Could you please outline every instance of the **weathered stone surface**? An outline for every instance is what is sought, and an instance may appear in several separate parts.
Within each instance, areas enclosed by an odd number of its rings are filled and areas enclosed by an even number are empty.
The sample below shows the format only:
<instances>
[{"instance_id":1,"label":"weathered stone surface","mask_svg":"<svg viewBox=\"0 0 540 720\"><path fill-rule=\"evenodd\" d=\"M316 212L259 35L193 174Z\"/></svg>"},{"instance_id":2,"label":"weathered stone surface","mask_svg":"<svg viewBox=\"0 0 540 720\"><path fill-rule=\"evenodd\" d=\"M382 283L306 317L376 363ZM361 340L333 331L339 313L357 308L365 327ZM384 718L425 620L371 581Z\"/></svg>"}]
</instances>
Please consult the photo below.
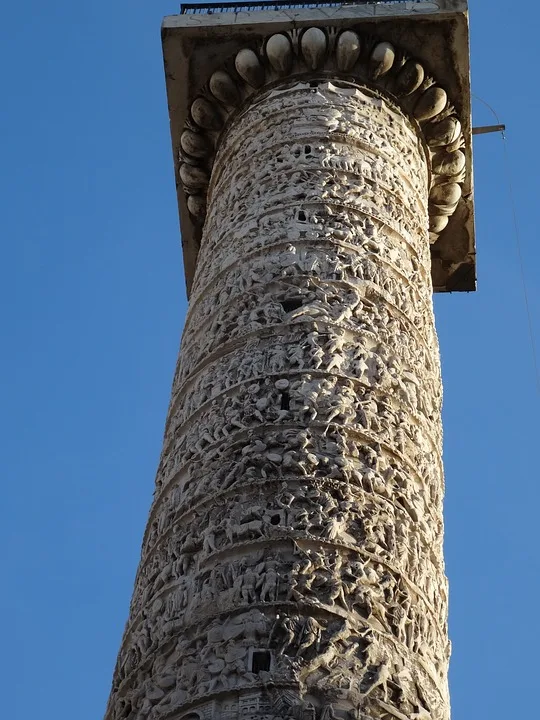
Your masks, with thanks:
<instances>
[{"instance_id":1,"label":"weathered stone surface","mask_svg":"<svg viewBox=\"0 0 540 720\"><path fill-rule=\"evenodd\" d=\"M415 60L409 59L398 72L395 85L395 89L399 95L407 96L417 91L421 86L425 77L425 71L421 63Z\"/></svg>"},{"instance_id":2,"label":"weathered stone surface","mask_svg":"<svg viewBox=\"0 0 540 720\"><path fill-rule=\"evenodd\" d=\"M293 62L293 57L292 46L289 37L285 34L280 33L271 36L266 43L265 51L270 65L280 74L285 74L289 72Z\"/></svg>"},{"instance_id":3,"label":"weathered stone surface","mask_svg":"<svg viewBox=\"0 0 540 720\"><path fill-rule=\"evenodd\" d=\"M433 85L425 91L419 99L414 109L414 116L419 120L431 120L441 113L446 107L448 102L448 98L444 89Z\"/></svg>"},{"instance_id":4,"label":"weathered stone surface","mask_svg":"<svg viewBox=\"0 0 540 720\"><path fill-rule=\"evenodd\" d=\"M377 44L376 44L370 56L370 66L372 79L378 79L390 71L395 61L395 51L392 45L387 42L382 42Z\"/></svg>"},{"instance_id":5,"label":"weathered stone surface","mask_svg":"<svg viewBox=\"0 0 540 720\"><path fill-rule=\"evenodd\" d=\"M343 720L401 718L448 720L446 590L442 553L441 389L437 341L433 321L428 224L429 162L416 128L400 110L365 87L320 81L284 83L261 95L235 117L222 138L213 168L205 225L168 418L155 495L106 720L157 720L163 718L339 718Z\"/></svg>"},{"instance_id":6,"label":"weathered stone surface","mask_svg":"<svg viewBox=\"0 0 540 720\"><path fill-rule=\"evenodd\" d=\"M206 157L211 153L212 149L211 145L208 140L206 135L200 133L196 133L191 130L187 129L182 133L181 140L181 146L185 153L196 158L202 158Z\"/></svg>"},{"instance_id":7,"label":"weathered stone surface","mask_svg":"<svg viewBox=\"0 0 540 720\"><path fill-rule=\"evenodd\" d=\"M211 130L219 130L222 125L222 118L217 108L210 102L204 98L199 97L195 99L191 107L191 114L193 119L202 129Z\"/></svg>"},{"instance_id":8,"label":"weathered stone surface","mask_svg":"<svg viewBox=\"0 0 540 720\"><path fill-rule=\"evenodd\" d=\"M242 79L254 88L258 88L264 83L265 77L265 73L260 60L255 52L248 48L244 48L236 55L235 62L235 68Z\"/></svg>"},{"instance_id":9,"label":"weathered stone surface","mask_svg":"<svg viewBox=\"0 0 540 720\"><path fill-rule=\"evenodd\" d=\"M338 70L344 72L350 71L359 59L361 50L361 42L358 34L354 31L346 30L339 35L336 45L336 62Z\"/></svg>"},{"instance_id":10,"label":"weathered stone surface","mask_svg":"<svg viewBox=\"0 0 540 720\"><path fill-rule=\"evenodd\" d=\"M229 74L222 70L218 70L210 77L209 86L211 92L216 99L227 106L234 106L239 103L240 98L238 90L234 82Z\"/></svg>"},{"instance_id":11,"label":"weathered stone surface","mask_svg":"<svg viewBox=\"0 0 540 720\"><path fill-rule=\"evenodd\" d=\"M327 39L323 30L316 27L310 27L302 35L300 40L301 48L306 63L311 70L319 69L323 65L327 49Z\"/></svg>"}]
</instances>

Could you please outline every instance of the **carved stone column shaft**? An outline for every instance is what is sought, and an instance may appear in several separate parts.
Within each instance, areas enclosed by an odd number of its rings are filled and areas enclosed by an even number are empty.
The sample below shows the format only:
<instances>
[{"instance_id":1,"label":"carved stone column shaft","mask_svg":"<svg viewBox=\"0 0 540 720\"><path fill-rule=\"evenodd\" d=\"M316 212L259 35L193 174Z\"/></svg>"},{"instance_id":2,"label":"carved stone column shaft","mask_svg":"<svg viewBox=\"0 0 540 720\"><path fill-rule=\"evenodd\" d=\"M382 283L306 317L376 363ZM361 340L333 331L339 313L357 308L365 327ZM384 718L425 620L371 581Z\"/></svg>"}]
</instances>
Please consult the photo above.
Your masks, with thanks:
<instances>
[{"instance_id":1,"label":"carved stone column shaft","mask_svg":"<svg viewBox=\"0 0 540 720\"><path fill-rule=\"evenodd\" d=\"M228 118L213 165L206 218L168 419L155 496L106 720L255 717L284 718L387 718L448 720L449 710L446 678L448 657L446 586L442 556L441 389L437 340L433 320L428 220L431 162L417 124L385 96L370 87L315 76L308 82L295 78L262 91Z\"/></svg>"}]
</instances>

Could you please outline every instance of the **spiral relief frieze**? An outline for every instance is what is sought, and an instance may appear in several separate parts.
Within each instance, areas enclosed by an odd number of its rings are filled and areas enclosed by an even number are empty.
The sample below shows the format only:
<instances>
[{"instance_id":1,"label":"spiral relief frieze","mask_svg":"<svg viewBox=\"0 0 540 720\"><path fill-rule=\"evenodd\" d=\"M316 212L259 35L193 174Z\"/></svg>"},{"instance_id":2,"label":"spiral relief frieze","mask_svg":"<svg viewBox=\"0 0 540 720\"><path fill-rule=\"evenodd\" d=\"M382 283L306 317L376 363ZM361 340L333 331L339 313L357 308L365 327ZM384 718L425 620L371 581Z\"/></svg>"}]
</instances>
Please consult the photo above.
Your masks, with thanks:
<instances>
[{"instance_id":1,"label":"spiral relief frieze","mask_svg":"<svg viewBox=\"0 0 540 720\"><path fill-rule=\"evenodd\" d=\"M110 720L280 718L360 720L397 718L447 720L447 591L442 552L441 380L431 297L429 222L450 212L459 195L459 132L445 94L416 62L388 43L345 31L338 36L317 27L302 32L273 34L257 47L245 48L210 77L203 93L192 101L190 123L183 133L181 178L189 194L189 206L205 223L167 421L155 492L107 715ZM344 77L328 78L331 67Z\"/></svg>"}]
</instances>

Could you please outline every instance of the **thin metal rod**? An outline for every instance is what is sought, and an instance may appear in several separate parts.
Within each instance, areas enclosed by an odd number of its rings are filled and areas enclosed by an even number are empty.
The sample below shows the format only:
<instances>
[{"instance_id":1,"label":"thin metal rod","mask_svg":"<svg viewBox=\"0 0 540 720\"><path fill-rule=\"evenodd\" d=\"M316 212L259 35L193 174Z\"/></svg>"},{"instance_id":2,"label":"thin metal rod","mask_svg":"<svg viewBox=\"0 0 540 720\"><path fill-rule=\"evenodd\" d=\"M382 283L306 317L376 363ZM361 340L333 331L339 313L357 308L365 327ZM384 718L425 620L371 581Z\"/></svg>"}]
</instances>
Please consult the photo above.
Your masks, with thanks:
<instances>
[{"instance_id":1,"label":"thin metal rod","mask_svg":"<svg viewBox=\"0 0 540 720\"><path fill-rule=\"evenodd\" d=\"M525 264L522 250L515 198L512 179L507 142L504 125L502 125L502 135L504 154L504 163L507 181L514 228L514 235L518 258L528 327L532 353L532 358L538 393L540 394L540 364L536 346L536 342L529 299L528 287L525 272ZM473 96L489 109L497 121L501 121L498 115L491 105L477 95L473 94Z\"/></svg>"},{"instance_id":2,"label":"thin metal rod","mask_svg":"<svg viewBox=\"0 0 540 720\"><path fill-rule=\"evenodd\" d=\"M472 135L477 135L491 133L499 132L503 132L506 130L506 126L503 123L498 125L487 126L483 126L477 127L472 129Z\"/></svg>"}]
</instances>

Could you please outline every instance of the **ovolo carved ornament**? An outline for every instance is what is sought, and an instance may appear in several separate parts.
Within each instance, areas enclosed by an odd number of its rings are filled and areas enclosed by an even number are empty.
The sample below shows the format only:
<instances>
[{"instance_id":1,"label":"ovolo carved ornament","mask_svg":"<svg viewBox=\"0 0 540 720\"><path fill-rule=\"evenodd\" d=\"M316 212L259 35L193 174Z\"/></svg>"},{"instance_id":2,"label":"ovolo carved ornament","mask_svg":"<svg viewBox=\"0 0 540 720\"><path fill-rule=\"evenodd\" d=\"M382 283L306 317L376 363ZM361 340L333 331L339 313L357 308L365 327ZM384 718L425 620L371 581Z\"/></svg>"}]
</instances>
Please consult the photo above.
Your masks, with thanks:
<instances>
[{"instance_id":1,"label":"ovolo carved ornament","mask_svg":"<svg viewBox=\"0 0 540 720\"><path fill-rule=\"evenodd\" d=\"M347 29L309 27L304 29L277 33L241 49L209 77L191 103L189 115L181 135L178 172L192 222L200 226L206 217L206 196L219 139L228 119L255 95L280 82L290 79L331 78L367 86L382 93L400 107L419 129L429 155L431 175L429 200L430 240L435 242L459 204L466 173L465 141L460 120L446 92L426 70L423 64L384 39Z\"/></svg>"}]
</instances>

